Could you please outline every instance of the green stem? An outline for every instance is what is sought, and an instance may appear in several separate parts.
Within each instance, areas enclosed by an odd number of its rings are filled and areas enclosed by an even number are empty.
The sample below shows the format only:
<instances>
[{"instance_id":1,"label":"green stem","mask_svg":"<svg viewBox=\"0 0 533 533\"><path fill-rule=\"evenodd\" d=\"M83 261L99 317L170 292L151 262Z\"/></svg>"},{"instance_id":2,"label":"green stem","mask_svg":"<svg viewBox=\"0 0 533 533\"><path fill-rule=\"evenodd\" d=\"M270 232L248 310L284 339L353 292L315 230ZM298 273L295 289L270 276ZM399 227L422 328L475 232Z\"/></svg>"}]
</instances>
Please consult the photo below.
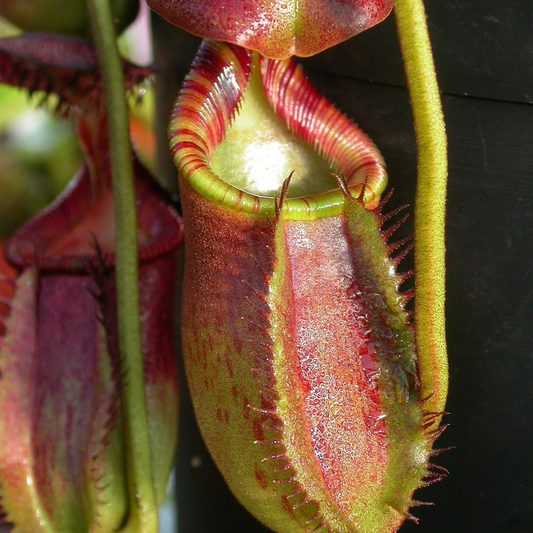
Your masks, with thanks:
<instances>
[{"instance_id":1,"label":"green stem","mask_svg":"<svg viewBox=\"0 0 533 533\"><path fill-rule=\"evenodd\" d=\"M404 63L415 127L418 155L418 171L415 214L415 329L419 366L419 374L423 397L433 394L424 408L433 411L443 411L448 385L448 374L445 331L445 234L444 228L447 173L447 157L445 127L426 21L426 17L422 0L395 0L395 15Z\"/></svg>"},{"instance_id":2,"label":"green stem","mask_svg":"<svg viewBox=\"0 0 533 533\"><path fill-rule=\"evenodd\" d=\"M109 0L89 0L88 4L93 33L103 78L107 116L114 201L115 221L116 277L118 334L121 374L125 376L121 391L122 416L125 435L130 516L123 530L138 533L156 533L158 528L157 513L152 474L149 438L145 404L144 381L139 312L137 227L136 208L131 149L129 134L127 105L125 95L122 65L116 42L116 37Z\"/></svg>"}]
</instances>

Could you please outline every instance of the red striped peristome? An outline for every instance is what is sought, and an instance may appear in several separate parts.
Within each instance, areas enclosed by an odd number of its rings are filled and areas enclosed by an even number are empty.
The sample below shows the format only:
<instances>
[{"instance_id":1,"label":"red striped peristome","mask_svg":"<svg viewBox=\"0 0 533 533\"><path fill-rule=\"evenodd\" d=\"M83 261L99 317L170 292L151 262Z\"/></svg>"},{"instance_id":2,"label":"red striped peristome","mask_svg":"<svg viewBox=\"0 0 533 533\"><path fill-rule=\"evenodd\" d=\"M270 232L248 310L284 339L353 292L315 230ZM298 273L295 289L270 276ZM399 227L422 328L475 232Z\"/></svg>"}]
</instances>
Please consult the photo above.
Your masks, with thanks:
<instances>
[{"instance_id":1,"label":"red striped peristome","mask_svg":"<svg viewBox=\"0 0 533 533\"><path fill-rule=\"evenodd\" d=\"M376 203L386 183L385 165L379 152L369 138L349 119L316 90L305 76L301 67L291 60L278 61L260 57L260 72L266 96L276 113L285 123L290 131L312 146L316 152L330 163L331 170L343 175L354 194L358 194L365 183L365 201ZM210 163L215 149L224 138L226 131L238 112L242 96L251 74L253 53L237 46L205 40L195 59L190 73L183 84L170 128L170 149L180 172L190 175L198 170L210 173ZM245 194L227 196L228 188L218 181L220 200L226 202L236 201L243 207L251 198ZM254 200L253 205L259 210L258 202ZM216 175L210 178L217 182Z\"/></svg>"},{"instance_id":2,"label":"red striped peristome","mask_svg":"<svg viewBox=\"0 0 533 533\"><path fill-rule=\"evenodd\" d=\"M237 110L237 103L241 98L251 72L251 53L241 47L231 47L221 43L209 42L201 47L194 61L192 74L187 77L182 86L179 111L180 121L178 126L169 132L172 137L171 152L173 156L179 150L184 150L179 159L180 169L187 173L193 172L199 168L208 168L210 158L214 149L221 141Z\"/></svg>"},{"instance_id":3,"label":"red striped peristome","mask_svg":"<svg viewBox=\"0 0 533 533\"><path fill-rule=\"evenodd\" d=\"M426 412L420 392L414 334L405 306L411 295L400 288L407 275L396 272L399 262L409 250L407 240L389 242L399 222L383 230L381 226L397 212L382 216L383 201L378 203L385 177L382 157L368 138L314 89L294 62L263 59L233 45L204 41L176 103L170 128L170 144L178 170L187 239L182 311L182 336L185 367L198 423L211 454L238 500L262 522L278 533L385 533L397 530L406 517L415 520L408 508L420 504L411 498L415 489L441 478L442 472L428 461L442 413ZM231 175L217 175L210 164L221 143L234 143L228 153L238 156L240 141L229 133L239 123L254 123L259 137L263 123L244 113L267 113L263 105L253 108L256 87L261 87L272 117L282 118L294 150L299 150L302 139L328 160L331 170L344 173L330 191L292 199L287 179L276 197L264 197L234 187ZM432 390L434 384L424 384L424 390Z\"/></svg>"},{"instance_id":4,"label":"red striped peristome","mask_svg":"<svg viewBox=\"0 0 533 533\"><path fill-rule=\"evenodd\" d=\"M78 54L54 55L54 50L34 48L31 57L21 58L19 41L11 58L0 40L0 61L13 61L17 68L4 71L10 80L26 87L29 76L18 77L17 72L39 73L37 80L51 78L51 88L61 88L60 96L73 106L79 140L85 155L84 165L53 204L19 228L6 243L4 254L16 272L0 276L0 366L0 516L14 525L14 533L55 533L59 531L105 533L122 530L130 515L126 465L127 446L122 425L121 389L128 375L122 373L117 338L117 302L115 282L114 209L106 117L100 95L95 94L101 80L96 73L85 103L78 84L75 101L68 98L66 80L73 76L71 85L89 80L92 71L82 66L80 74L67 62ZM138 221L140 317L146 410L151 454L151 470L157 504L163 499L175 452L178 392L172 330L177 249L183 238L182 224L164 192L134 154L133 169ZM87 58L95 53L83 45L81 56ZM40 41L43 46L53 46L54 38ZM43 59L55 57L52 67Z\"/></svg>"}]
</instances>

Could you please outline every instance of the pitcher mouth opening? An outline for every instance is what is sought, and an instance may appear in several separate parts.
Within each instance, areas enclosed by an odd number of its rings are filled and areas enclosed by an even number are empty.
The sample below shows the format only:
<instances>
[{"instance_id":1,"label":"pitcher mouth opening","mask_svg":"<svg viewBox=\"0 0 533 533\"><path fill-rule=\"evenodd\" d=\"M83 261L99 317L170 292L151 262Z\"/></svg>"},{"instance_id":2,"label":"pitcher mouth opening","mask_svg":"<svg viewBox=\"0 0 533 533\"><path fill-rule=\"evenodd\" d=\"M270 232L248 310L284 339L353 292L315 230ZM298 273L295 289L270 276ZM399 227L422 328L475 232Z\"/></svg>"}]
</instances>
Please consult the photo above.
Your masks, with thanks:
<instances>
[{"instance_id":1,"label":"pitcher mouth opening","mask_svg":"<svg viewBox=\"0 0 533 533\"><path fill-rule=\"evenodd\" d=\"M235 45L204 40L176 103L169 128L170 146L178 170L197 192L214 202L233 210L274 217L277 196L285 179L292 174L291 184L283 208L286 217L294 219L312 219L338 214L343 211L344 197L336 185L334 174L343 175L353 196L359 196L364 186L364 201L370 207L376 205L387 181L385 165L379 152L372 142L357 126L316 90L305 76L301 67L291 60L271 60Z\"/></svg>"}]
</instances>

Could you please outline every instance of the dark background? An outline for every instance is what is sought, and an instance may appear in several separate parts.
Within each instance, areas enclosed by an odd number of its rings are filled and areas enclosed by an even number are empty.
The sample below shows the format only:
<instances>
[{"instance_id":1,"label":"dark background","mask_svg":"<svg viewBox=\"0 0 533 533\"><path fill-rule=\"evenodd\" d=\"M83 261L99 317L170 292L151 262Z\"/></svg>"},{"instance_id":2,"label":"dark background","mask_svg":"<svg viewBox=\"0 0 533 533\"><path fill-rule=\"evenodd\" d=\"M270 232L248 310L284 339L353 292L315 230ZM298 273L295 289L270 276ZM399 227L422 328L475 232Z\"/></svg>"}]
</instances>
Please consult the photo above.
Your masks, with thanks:
<instances>
[{"instance_id":1,"label":"dark background","mask_svg":"<svg viewBox=\"0 0 533 533\"><path fill-rule=\"evenodd\" d=\"M525 533L533 531L533 461L531 455L533 388L533 337L530 323L533 316L533 7L531 0L426 0L426 5L448 132L450 168L447 219L447 326L450 368L449 427L437 444L457 447L438 459L451 473L447 480L416 493L417 498L434 502L434 507L414 509L421 525L405 524L400 531L426 533ZM395 204L412 203L416 176L416 155L408 101L393 15L386 22L318 56L304 61L307 73L323 93L352 118L373 138L387 160ZM230 495L197 435L190 405L183 399L177 473L180 532L187 533L259 533L265 531ZM175 29L169 30L157 17L154 23L160 33L158 55L166 85L159 90L168 101L176 83L189 64L198 41ZM178 43L169 52L169 38ZM162 108L163 123L169 110Z\"/></svg>"}]
</instances>

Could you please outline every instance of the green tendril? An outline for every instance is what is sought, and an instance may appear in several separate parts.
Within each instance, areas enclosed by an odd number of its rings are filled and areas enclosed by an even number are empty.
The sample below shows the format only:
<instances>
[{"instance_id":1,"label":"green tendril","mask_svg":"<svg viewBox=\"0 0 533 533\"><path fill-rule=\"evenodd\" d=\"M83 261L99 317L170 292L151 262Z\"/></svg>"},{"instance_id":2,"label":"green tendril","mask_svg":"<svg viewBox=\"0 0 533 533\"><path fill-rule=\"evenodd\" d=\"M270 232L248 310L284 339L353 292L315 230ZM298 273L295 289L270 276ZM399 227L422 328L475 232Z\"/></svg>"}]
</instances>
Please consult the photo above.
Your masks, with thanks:
<instances>
[{"instance_id":1,"label":"green tendril","mask_svg":"<svg viewBox=\"0 0 533 533\"><path fill-rule=\"evenodd\" d=\"M395 0L395 14L414 120L418 155L418 171L415 214L415 329L418 357L418 367L422 397L431 396L423 408L439 412L443 410L447 392L448 376L445 330L445 237L444 229L447 173L447 156L445 128L423 2L419 0ZM441 422L436 419L435 426Z\"/></svg>"},{"instance_id":2,"label":"green tendril","mask_svg":"<svg viewBox=\"0 0 533 533\"><path fill-rule=\"evenodd\" d=\"M156 533L158 528L157 512L152 475L149 439L145 403L144 383L139 312L138 263L136 202L128 124L128 113L124 87L124 79L109 0L88 0L93 34L103 78L107 114L114 203L116 234L115 238L118 333L121 373L126 377L121 388L122 416L125 435L129 501L130 511L127 523L121 531L134 533Z\"/></svg>"}]
</instances>

